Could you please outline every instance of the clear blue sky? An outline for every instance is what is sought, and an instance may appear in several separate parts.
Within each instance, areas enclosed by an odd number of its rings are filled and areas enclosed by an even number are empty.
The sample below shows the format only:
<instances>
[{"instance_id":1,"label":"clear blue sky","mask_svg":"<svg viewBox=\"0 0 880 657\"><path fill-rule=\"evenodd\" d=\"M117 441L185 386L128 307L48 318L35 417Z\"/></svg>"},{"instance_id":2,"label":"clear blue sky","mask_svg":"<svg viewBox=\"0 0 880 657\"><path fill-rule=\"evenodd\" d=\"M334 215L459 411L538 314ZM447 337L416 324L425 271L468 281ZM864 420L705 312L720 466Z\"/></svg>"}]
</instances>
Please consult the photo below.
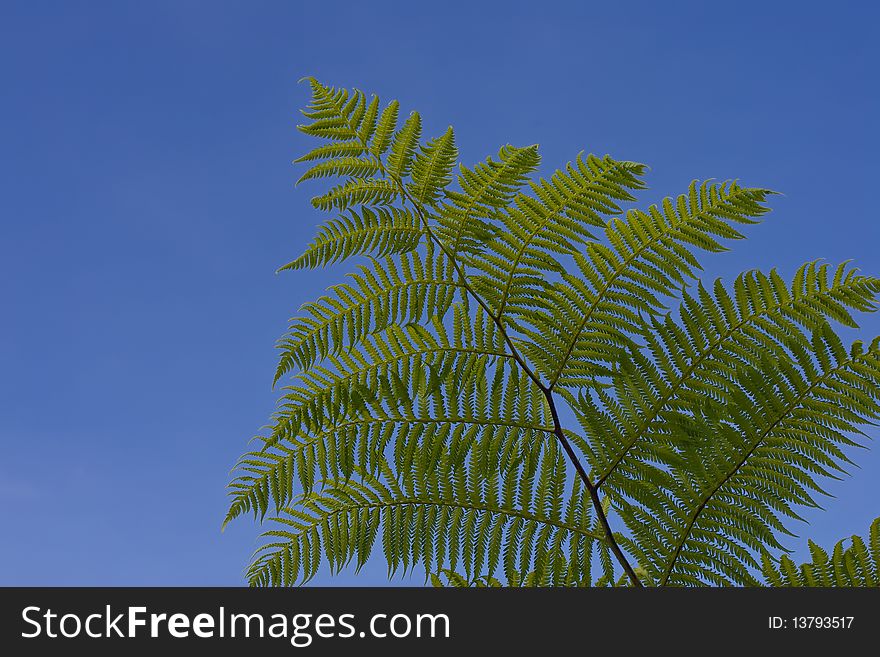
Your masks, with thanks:
<instances>
[{"instance_id":1,"label":"clear blue sky","mask_svg":"<svg viewBox=\"0 0 880 657\"><path fill-rule=\"evenodd\" d=\"M294 129L308 92L296 79L313 74L328 83L374 91L423 113L429 134L454 124L464 161L472 164L505 143L540 143L546 167L560 165L583 150L651 164L647 202L681 192L692 178L735 178L786 193L771 199L775 211L733 252L707 260L707 276L730 276L746 268L778 266L787 276L805 259L853 260L867 272L880 273L876 188L878 177L878 10L873 3L710 2L396 2L5 2L0 7L0 361L0 585L239 585L258 532L246 519L220 533L229 469L273 409L274 342L297 307L336 280L321 272L274 275L275 268L298 254L323 218L310 208L308 187L292 188L300 172L289 163L309 145ZM859 455L860 471L832 489L837 496L798 533L828 542L865 528L880 512L880 435L875 429L875 448ZM314 583L384 584L384 567L379 562L358 577L318 578ZM851 337L880 334L880 318L871 315Z\"/></svg>"}]
</instances>

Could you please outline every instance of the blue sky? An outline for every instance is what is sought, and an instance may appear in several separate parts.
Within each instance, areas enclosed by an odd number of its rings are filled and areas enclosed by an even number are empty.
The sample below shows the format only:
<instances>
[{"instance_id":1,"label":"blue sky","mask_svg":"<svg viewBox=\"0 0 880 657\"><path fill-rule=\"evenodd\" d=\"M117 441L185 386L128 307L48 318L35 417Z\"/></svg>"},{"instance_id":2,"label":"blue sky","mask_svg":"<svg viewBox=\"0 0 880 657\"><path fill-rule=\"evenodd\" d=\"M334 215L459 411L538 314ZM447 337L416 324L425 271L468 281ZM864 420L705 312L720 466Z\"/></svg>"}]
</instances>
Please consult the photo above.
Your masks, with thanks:
<instances>
[{"instance_id":1,"label":"blue sky","mask_svg":"<svg viewBox=\"0 0 880 657\"><path fill-rule=\"evenodd\" d=\"M4 2L0 11L0 459L0 585L238 585L258 532L246 519L220 533L229 469L274 408L275 343L295 309L338 278L323 272L273 274L304 247L323 217L310 208L308 187L292 188L301 171L289 163L310 145L294 128L309 90L295 80L309 74L333 85L358 87L422 112L428 135L454 125L464 162L479 161L505 143L540 144L547 172L583 150L650 164L648 202L682 192L692 178L732 178L785 193L771 199L774 211L735 251L706 260L706 277L731 276L747 268L777 266L787 276L806 259L852 260L866 272L880 274L875 194L878 166L877 7L865 2L836 4L744 2L344 3L326 2ZM854 476L829 488L836 495L797 532L826 543L865 528L880 512L880 429L873 450L860 454ZM315 579L318 584L382 584L387 578L379 561L358 575ZM848 339L880 334L880 318L870 315Z\"/></svg>"}]
</instances>

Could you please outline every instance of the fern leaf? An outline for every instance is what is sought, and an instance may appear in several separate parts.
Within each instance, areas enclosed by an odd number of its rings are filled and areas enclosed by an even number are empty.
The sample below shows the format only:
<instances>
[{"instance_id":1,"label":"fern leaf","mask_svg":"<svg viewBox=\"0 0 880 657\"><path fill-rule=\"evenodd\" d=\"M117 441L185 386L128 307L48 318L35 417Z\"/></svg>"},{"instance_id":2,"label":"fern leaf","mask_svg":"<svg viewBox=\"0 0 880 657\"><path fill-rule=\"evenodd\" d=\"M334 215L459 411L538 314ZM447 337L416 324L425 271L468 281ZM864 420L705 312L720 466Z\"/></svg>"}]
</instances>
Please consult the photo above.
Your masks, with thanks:
<instances>
[{"instance_id":1,"label":"fern leaf","mask_svg":"<svg viewBox=\"0 0 880 657\"><path fill-rule=\"evenodd\" d=\"M272 503L284 505L293 493L293 482L298 479L303 490L311 490L317 470L323 478L350 474L353 463L370 470L389 444L393 444L395 465L406 465L422 451L435 452L440 443L447 443L452 458L463 461L478 444L483 446L478 464L485 470L507 463L529 445L536 446L553 435L543 396L525 376L517 376L515 365L490 319L478 311L473 319L468 319L463 308L457 305L451 333L436 319L433 333L413 325L403 328L392 325L362 341L356 349L328 357L328 367L317 367L296 377L298 385L287 387L268 437L263 438L263 449L246 454L238 465L239 475L232 484L229 520L248 511L264 515ZM494 368L494 374L487 378L486 367Z\"/></svg>"},{"instance_id":2,"label":"fern leaf","mask_svg":"<svg viewBox=\"0 0 880 657\"><path fill-rule=\"evenodd\" d=\"M307 170L298 180L297 184L307 180L335 176L341 177L368 178L380 173L380 165L374 160L367 160L356 157L343 157L316 164Z\"/></svg>"},{"instance_id":3,"label":"fern leaf","mask_svg":"<svg viewBox=\"0 0 880 657\"><path fill-rule=\"evenodd\" d=\"M664 468L641 461L636 467L640 478L625 488L626 498L618 499L619 512L637 539L629 546L636 558L652 572L659 584L693 585L701 582L755 584L749 570L758 566L755 555L765 549L781 549L776 533L788 533L782 518L798 518L796 506L817 506L811 494L823 492L816 478L835 476L850 462L842 448L857 444L848 436L862 424L880 417L880 349L855 343L849 353L827 326L810 336L811 351L796 351L791 360L777 361L766 358L758 365L743 365L730 378L722 404L708 399L691 415L669 413L665 420L668 435L680 437L654 453L665 462Z\"/></svg>"},{"instance_id":4,"label":"fern leaf","mask_svg":"<svg viewBox=\"0 0 880 657\"><path fill-rule=\"evenodd\" d=\"M787 343L798 333L804 336L823 327L830 320L856 325L849 311L871 312L880 291L880 279L859 275L844 262L831 271L826 265L811 261L799 268L791 284L787 286L775 270L767 274L757 271L741 274L732 285L743 300L738 307L732 299L737 295L725 289L720 280L715 282L714 294L700 284L696 296L684 294L677 324L669 314L664 321L640 321L634 324L638 339L646 345L648 356L637 350L630 354L630 369L614 372L614 397L620 402L616 405L606 399L601 408L583 393L567 396L587 434L598 438L591 446L589 457L598 483L613 491L634 475L627 464L653 458L650 444L641 449L644 442L657 442L656 432L667 409L699 408L705 398L722 399L721 393L727 386L725 376L744 362L751 362L762 353L780 361L788 359Z\"/></svg>"},{"instance_id":5,"label":"fern leaf","mask_svg":"<svg viewBox=\"0 0 880 657\"><path fill-rule=\"evenodd\" d=\"M451 262L443 255L435 256L430 247L424 256L414 252L401 254L395 258L388 255L383 261L374 261L372 268L360 266L360 273L348 275L352 282L331 287L333 295L328 295L303 306L307 315L293 320L286 336L278 343L282 353L274 381L276 382L294 366L306 371L317 361L337 352L345 346L355 345L366 335L394 323L403 324L416 322L437 315L442 315L452 302L454 293L461 284L454 280Z\"/></svg>"},{"instance_id":6,"label":"fern leaf","mask_svg":"<svg viewBox=\"0 0 880 657\"><path fill-rule=\"evenodd\" d=\"M467 468L457 468L446 455L435 468L416 479L404 477L400 483L389 465L383 465L379 476L358 470L358 479L326 481L322 492L305 494L273 521L280 527L264 534L273 540L258 551L247 575L253 586L290 585L311 579L325 560L334 573L354 560L358 569L365 563L380 536L391 574L408 571L422 565L427 575L443 568L453 573L459 565L465 570L465 582L477 578L476 571L490 578L503 560L511 559L519 570L547 571L556 558L565 561L565 549L553 550L550 545L592 545L599 537L593 533L588 496L579 490L573 515L566 517L544 499L536 483L539 476L558 478L564 472L564 462L553 441L548 443L535 462L523 462L488 479L470 475ZM516 496L517 490L531 489L535 497ZM323 545L323 552L311 552L314 545ZM464 583L453 575L452 580Z\"/></svg>"},{"instance_id":7,"label":"fern leaf","mask_svg":"<svg viewBox=\"0 0 880 657\"><path fill-rule=\"evenodd\" d=\"M421 133L421 118L417 112L412 112L402 127L395 133L391 143L386 169L391 177L399 179L407 176L412 166L413 160Z\"/></svg>"},{"instance_id":8,"label":"fern leaf","mask_svg":"<svg viewBox=\"0 0 880 657\"><path fill-rule=\"evenodd\" d=\"M451 172L457 158L458 153L454 143L454 135L451 126L442 136L421 147L419 153L415 155L412 167L412 180L411 191L417 203L424 205L434 205L441 193L452 180Z\"/></svg>"},{"instance_id":9,"label":"fern leaf","mask_svg":"<svg viewBox=\"0 0 880 657\"><path fill-rule=\"evenodd\" d=\"M676 291L686 279L693 278L699 265L688 246L714 251L725 249L713 235L736 239L744 237L731 224L754 224L768 209L761 204L770 192L764 189L744 188L732 181L718 185L706 182L698 186L694 181L687 195L679 196L676 202L666 199L646 212L631 210L625 219L609 220L605 227L609 245L588 244L585 253L573 254L580 275L562 273L563 282L546 291L548 313L532 313L527 316L534 329L525 332L549 358L548 383L552 389L561 379L564 385L590 385L578 376L578 369L603 357L609 342L628 350L630 345L625 336L630 326L638 322L639 315L653 315L663 309L662 297L676 296Z\"/></svg>"},{"instance_id":10,"label":"fern leaf","mask_svg":"<svg viewBox=\"0 0 880 657\"><path fill-rule=\"evenodd\" d=\"M348 216L343 215L328 222L305 252L294 260L281 267L277 271L324 267L357 255L368 254L378 257L409 252L415 250L424 234L420 219L410 212L396 208L371 208L363 207L360 213L350 210Z\"/></svg>"},{"instance_id":11,"label":"fern leaf","mask_svg":"<svg viewBox=\"0 0 880 657\"><path fill-rule=\"evenodd\" d=\"M397 187L390 181L374 178L352 178L341 184L334 187L326 193L312 199L313 206L324 211L334 209L342 211L356 205L379 206L389 206L398 198L400 193Z\"/></svg>"},{"instance_id":12,"label":"fern leaf","mask_svg":"<svg viewBox=\"0 0 880 657\"><path fill-rule=\"evenodd\" d=\"M521 311L531 304L531 298L543 292L547 273L560 273L564 269L554 256L560 254L571 255L594 238L587 226L603 226L601 216L621 211L616 202L636 200L627 190L643 188L643 183L638 178L645 167L638 164L588 156L568 165L565 171L558 171L549 179L531 185L537 198L518 193L514 201L515 205L503 218L505 228L471 263L480 273L473 281L474 289L492 304L496 316L501 317L512 306Z\"/></svg>"},{"instance_id":13,"label":"fern leaf","mask_svg":"<svg viewBox=\"0 0 880 657\"><path fill-rule=\"evenodd\" d=\"M724 251L767 212L768 189L741 187L737 181L691 183L686 193L641 210L626 207L644 187L642 164L583 155L547 179L528 180L540 162L536 147L502 147L497 156L452 175L458 154L452 128L423 144L421 115L413 111L399 126L400 104L308 80L312 94L299 130L323 142L295 160L308 166L299 179L333 181L311 203L334 214L303 254L280 269L317 268L363 254L371 261L302 309L279 344L282 353L275 378L294 373L258 446L241 457L234 471L226 523L247 512L271 525L247 572L252 586L303 584L322 568L362 567L378 544L393 575L420 569L435 586L677 586L734 585L877 586L880 582L880 519L865 539L855 536L827 550L810 541L810 561L799 566L781 552L802 509L817 506L827 479L845 476L864 427L880 419L880 338L846 347L831 325L858 328L857 313L876 311L880 279L860 275L847 264L806 263L788 283L776 271L743 273L730 285L690 286L700 271L699 253ZM563 402L575 413L584 435L564 428L559 411Z\"/></svg>"},{"instance_id":14,"label":"fern leaf","mask_svg":"<svg viewBox=\"0 0 880 657\"><path fill-rule=\"evenodd\" d=\"M526 182L528 174L535 170L541 161L536 146L517 148L507 145L500 149L497 162L490 158L471 169L461 165L458 180L460 191L447 190L448 203L437 209L437 232L441 240L449 246L451 252L478 253L482 245L494 235L493 222L501 216L502 209L506 208L515 195Z\"/></svg>"},{"instance_id":15,"label":"fern leaf","mask_svg":"<svg viewBox=\"0 0 880 657\"><path fill-rule=\"evenodd\" d=\"M812 560L797 566L786 554L776 561L766 550L762 555L761 565L763 577L769 585L791 587L834 587L838 586L853 587L880 587L880 517L871 523L867 544L858 534L835 544L831 556L812 541L809 541Z\"/></svg>"}]
</instances>

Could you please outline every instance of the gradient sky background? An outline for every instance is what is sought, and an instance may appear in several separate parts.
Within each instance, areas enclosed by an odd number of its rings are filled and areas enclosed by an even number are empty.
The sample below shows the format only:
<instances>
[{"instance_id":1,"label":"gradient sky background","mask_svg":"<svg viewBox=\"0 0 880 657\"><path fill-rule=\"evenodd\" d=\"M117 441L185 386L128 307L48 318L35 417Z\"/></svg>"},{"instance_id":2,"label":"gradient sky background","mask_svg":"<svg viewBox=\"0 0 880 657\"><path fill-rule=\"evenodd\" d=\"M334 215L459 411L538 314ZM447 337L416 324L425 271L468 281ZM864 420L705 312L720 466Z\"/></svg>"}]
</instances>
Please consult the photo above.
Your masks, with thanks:
<instances>
[{"instance_id":1,"label":"gradient sky background","mask_svg":"<svg viewBox=\"0 0 880 657\"><path fill-rule=\"evenodd\" d=\"M220 533L229 469L274 408L275 343L298 306L338 279L321 271L274 276L274 269L299 253L323 218L307 203L313 189L292 187L301 170L289 163L310 145L294 128L309 90L296 79L309 74L338 86L356 86L423 113L428 135L454 124L464 163L473 164L505 143L540 143L547 173L583 150L651 164L649 202L682 192L692 178L733 178L786 193L770 199L775 211L734 252L706 259L708 279L776 265L787 278L806 259L853 260L868 273L880 273L876 188L878 177L878 9L875 3L709 2L442 2L3 2L0 7L0 466L0 585L238 585L258 532L246 519ZM880 509L880 428L872 451L857 455L861 468L848 480L829 487L837 496L795 531L827 544L854 532L863 533ZM316 584L384 584L385 566L379 560L357 577L315 578ZM880 318L871 315L851 338L880 334ZM804 539L788 543L802 556Z\"/></svg>"}]
</instances>

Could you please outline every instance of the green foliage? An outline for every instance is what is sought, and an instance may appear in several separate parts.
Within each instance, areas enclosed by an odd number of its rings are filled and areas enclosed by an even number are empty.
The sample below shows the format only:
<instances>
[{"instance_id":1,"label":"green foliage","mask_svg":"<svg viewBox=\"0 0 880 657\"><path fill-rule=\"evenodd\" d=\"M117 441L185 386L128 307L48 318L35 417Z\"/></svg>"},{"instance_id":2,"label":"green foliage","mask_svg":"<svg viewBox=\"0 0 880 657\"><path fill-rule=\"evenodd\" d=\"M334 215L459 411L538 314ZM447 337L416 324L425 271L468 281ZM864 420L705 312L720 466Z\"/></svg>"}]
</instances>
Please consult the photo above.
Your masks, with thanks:
<instances>
[{"instance_id":1,"label":"green foliage","mask_svg":"<svg viewBox=\"0 0 880 657\"><path fill-rule=\"evenodd\" d=\"M279 269L279 271L323 267L356 255L367 254L382 256L415 250L424 232L417 216L410 212L396 208L378 208L374 210L363 208L360 215L350 210L348 216L343 215L328 222L305 253Z\"/></svg>"},{"instance_id":2,"label":"green foliage","mask_svg":"<svg viewBox=\"0 0 880 657\"><path fill-rule=\"evenodd\" d=\"M870 528L867 542L856 534L849 539L849 547L846 539L839 541L830 554L810 540L809 545L812 561L797 566L788 556L784 555L777 562L767 553L763 553L762 566L764 577L768 583L774 586L811 586L876 587L880 586L880 518L874 520Z\"/></svg>"},{"instance_id":3,"label":"green foliage","mask_svg":"<svg viewBox=\"0 0 880 657\"><path fill-rule=\"evenodd\" d=\"M439 238L449 245L450 253L472 253L479 250L481 245L494 235L494 221L499 218L516 193L527 181L527 175L536 169L540 161L536 146L517 148L507 145L500 149L497 162L490 158L470 169L461 164L458 182L461 191L446 189L446 201L436 214L437 225L435 231Z\"/></svg>"},{"instance_id":4,"label":"green foliage","mask_svg":"<svg viewBox=\"0 0 880 657\"><path fill-rule=\"evenodd\" d=\"M278 540L262 546L250 568L251 580L258 584L291 584L311 578L324 558L335 572L354 561L358 569L366 562L377 539L381 541L392 575L399 569L406 571L419 564L429 573L447 563L452 571L460 564L469 579L481 571L503 570L509 578L528 570L537 584L565 585L584 577L580 569L570 567L568 554L577 554L587 561L599 534L591 521L589 498L576 482L566 496L563 458L555 442L537 443L538 447L502 467L488 470L478 461L493 457L489 444L470 451L470 468L464 469L451 448L438 441L434 447L437 456L413 461L408 468L416 475L399 481L389 463L381 461L378 477L356 466L356 479L323 480L320 492L304 493L275 520L282 528L265 534Z\"/></svg>"},{"instance_id":5,"label":"green foliage","mask_svg":"<svg viewBox=\"0 0 880 657\"><path fill-rule=\"evenodd\" d=\"M843 475L865 426L880 417L880 341L845 343L834 327L858 328L856 314L875 311L880 281L845 264L805 263L788 282L777 270L744 272L729 286L718 280L708 287L698 280L701 253L725 251L767 213L771 191L734 182L693 181L685 193L638 210L635 193L645 189L643 164L584 154L546 178L530 179L541 163L536 146L508 146L471 168L459 164L453 129L425 140L419 113L400 121L400 104L310 81L312 96L301 131L326 142L296 160L309 166L299 180L335 178L312 205L333 214L304 253L281 269L317 268L359 257L365 260L347 280L301 308L281 341L276 381L292 377L265 432L236 465L226 523L247 512L272 525L247 571L251 585L292 585L310 580L324 563L333 572L363 566L379 542L391 576L421 570L432 584L456 586L879 585L880 522L874 522L867 544L858 537L827 554L810 542L813 561L798 568L786 555L785 541L803 509L816 506L825 480ZM563 426L564 410L577 420L579 432Z\"/></svg>"},{"instance_id":6,"label":"green foliage","mask_svg":"<svg viewBox=\"0 0 880 657\"><path fill-rule=\"evenodd\" d=\"M442 254L435 257L433 248L429 245L424 255L404 254L396 259L387 256L382 262L372 260L373 268L360 266L360 274L349 274L354 284L340 284L332 287L332 293L302 307L308 316L294 319L287 334L279 344L283 353L275 378L275 383L294 365L307 372L314 363L343 348L356 345L360 339L393 323L408 324L443 314L452 301L455 290L461 285L453 280L452 261Z\"/></svg>"}]
</instances>

